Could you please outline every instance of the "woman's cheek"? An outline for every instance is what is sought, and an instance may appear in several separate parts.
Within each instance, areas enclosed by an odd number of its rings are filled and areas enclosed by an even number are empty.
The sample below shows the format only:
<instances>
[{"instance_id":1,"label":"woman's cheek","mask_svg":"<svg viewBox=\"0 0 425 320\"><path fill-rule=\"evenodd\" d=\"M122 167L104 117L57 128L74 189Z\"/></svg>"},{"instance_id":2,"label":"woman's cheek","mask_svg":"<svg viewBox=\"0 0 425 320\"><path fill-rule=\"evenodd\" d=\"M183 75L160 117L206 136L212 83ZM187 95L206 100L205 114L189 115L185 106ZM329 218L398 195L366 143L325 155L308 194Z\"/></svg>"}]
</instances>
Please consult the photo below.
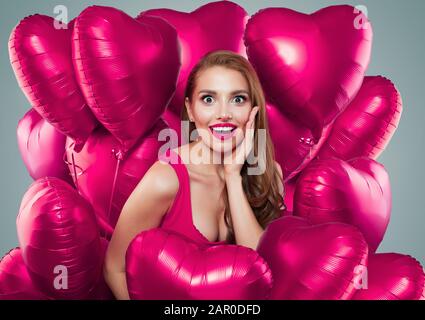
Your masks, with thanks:
<instances>
[{"instance_id":1,"label":"woman's cheek","mask_svg":"<svg viewBox=\"0 0 425 320\"><path fill-rule=\"evenodd\" d=\"M206 110L202 111L198 110L195 114L195 116L197 120L197 125L201 126L199 127L204 127L208 128L209 124L213 121L213 116L212 112Z\"/></svg>"}]
</instances>

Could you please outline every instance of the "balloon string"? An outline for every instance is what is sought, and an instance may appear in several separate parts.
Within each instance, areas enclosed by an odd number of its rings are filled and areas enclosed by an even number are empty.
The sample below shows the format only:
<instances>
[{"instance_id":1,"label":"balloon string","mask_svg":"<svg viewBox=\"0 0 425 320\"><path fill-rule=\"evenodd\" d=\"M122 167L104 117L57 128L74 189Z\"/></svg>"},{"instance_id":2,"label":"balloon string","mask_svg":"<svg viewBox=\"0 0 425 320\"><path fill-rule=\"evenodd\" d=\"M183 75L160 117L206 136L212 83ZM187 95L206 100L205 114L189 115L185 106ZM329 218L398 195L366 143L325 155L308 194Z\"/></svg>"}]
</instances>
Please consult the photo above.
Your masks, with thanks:
<instances>
[{"instance_id":1,"label":"balloon string","mask_svg":"<svg viewBox=\"0 0 425 320\"><path fill-rule=\"evenodd\" d=\"M299 139L299 143L300 142L308 146L309 150L309 156L310 160L312 156L312 148L313 148L315 143L314 143L313 139L309 138L306 138L302 137Z\"/></svg>"},{"instance_id":2,"label":"balloon string","mask_svg":"<svg viewBox=\"0 0 425 320\"><path fill-rule=\"evenodd\" d=\"M84 172L84 170L79 166L75 163L74 153L72 150L72 156L71 158L72 162L69 162L67 159L67 151L73 147L75 143L74 142L68 146L64 152L63 156L63 160L67 166L71 166L70 170L74 171L69 173L73 178L74 183L78 192L79 192L77 177L83 174ZM77 168L80 172L77 173Z\"/></svg>"},{"instance_id":3,"label":"balloon string","mask_svg":"<svg viewBox=\"0 0 425 320\"><path fill-rule=\"evenodd\" d=\"M116 182L121 161L122 159L122 154L119 150L116 154L115 151L113 148L112 153L115 154L117 161L113 180L111 193L109 203L107 215L107 220L109 224L110 222L110 216L112 208L113 197L115 192L116 184Z\"/></svg>"},{"instance_id":4,"label":"balloon string","mask_svg":"<svg viewBox=\"0 0 425 320\"><path fill-rule=\"evenodd\" d=\"M74 179L75 183L76 189L79 194L78 176L77 175L75 160L74 156L74 152L72 150L71 156L72 154L72 163L73 169L75 180Z\"/></svg>"}]
</instances>

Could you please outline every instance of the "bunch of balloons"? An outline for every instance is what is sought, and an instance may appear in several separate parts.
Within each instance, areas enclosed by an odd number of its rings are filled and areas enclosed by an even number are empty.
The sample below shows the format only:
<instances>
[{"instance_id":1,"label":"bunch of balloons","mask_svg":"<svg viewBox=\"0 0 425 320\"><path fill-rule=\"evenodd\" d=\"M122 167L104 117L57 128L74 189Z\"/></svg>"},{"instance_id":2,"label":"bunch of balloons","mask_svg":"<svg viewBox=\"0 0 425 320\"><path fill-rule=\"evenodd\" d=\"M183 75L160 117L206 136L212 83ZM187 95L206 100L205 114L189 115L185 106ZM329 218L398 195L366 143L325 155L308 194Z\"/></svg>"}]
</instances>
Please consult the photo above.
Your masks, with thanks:
<instances>
[{"instance_id":1,"label":"bunch of balloons","mask_svg":"<svg viewBox=\"0 0 425 320\"><path fill-rule=\"evenodd\" d=\"M102 270L105 250L126 199L156 159L166 140L159 139L159 132L175 130L181 140L180 118L185 86L190 70L205 53L221 49L230 50L248 58L257 72L266 95L270 131L284 176L287 210L267 227L256 250L237 245L200 246L182 235L158 228L142 232L131 242L126 255L127 283L132 299L424 299L425 276L422 266L410 255L375 253L384 236L391 215L391 190L387 171L376 160L387 145L398 125L402 110L401 96L391 81L381 76L365 76L372 48L372 26L364 14L348 5L326 7L312 14L304 14L285 8L265 8L251 16L240 6L229 1L218 1L207 4L190 13L166 9L147 10L134 18L112 7L90 6L63 28L55 28L54 18L36 14L23 19L12 31L9 43L10 60L20 86L32 106L19 122L17 130L18 144L24 162L34 182L24 195L17 219L17 229L20 247L10 251L0 262L0 299L113 299L112 294L103 279Z\"/></svg>"}]
</instances>

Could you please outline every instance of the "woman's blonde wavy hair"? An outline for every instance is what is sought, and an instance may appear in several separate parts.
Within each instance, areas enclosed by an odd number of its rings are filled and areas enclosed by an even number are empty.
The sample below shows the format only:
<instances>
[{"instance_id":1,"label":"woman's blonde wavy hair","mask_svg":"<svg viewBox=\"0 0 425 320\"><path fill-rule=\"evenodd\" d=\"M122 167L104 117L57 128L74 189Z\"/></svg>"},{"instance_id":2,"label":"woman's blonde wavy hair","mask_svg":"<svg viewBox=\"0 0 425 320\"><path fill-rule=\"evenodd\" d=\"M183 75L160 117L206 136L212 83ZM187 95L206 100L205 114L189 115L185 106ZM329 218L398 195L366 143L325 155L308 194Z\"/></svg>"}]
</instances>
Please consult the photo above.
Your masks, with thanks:
<instances>
[{"instance_id":1,"label":"woman's blonde wavy hair","mask_svg":"<svg viewBox=\"0 0 425 320\"><path fill-rule=\"evenodd\" d=\"M254 145L253 150L255 155L260 157L259 162L265 164L265 169L262 175L248 175L247 172L248 167L253 167L258 164L249 164L246 160L242 167L241 172L243 188L247 197L249 203L260 225L264 228L272 221L281 216L282 212L285 208L283 196L279 193L279 181L283 186L283 181L275 164L275 156L273 143L270 136L269 131L265 108L266 104L264 94L258 77L254 69L247 59L240 55L230 51L224 50L217 50L207 54L194 66L189 75L185 91L185 96L192 102L193 92L196 86L196 80L201 72L211 67L219 66L238 71L244 76L248 84L250 98L252 106L259 106L255 121ZM226 240L229 243L235 243L235 236L231 218L227 192L225 187L223 193L226 205L225 214L225 222L229 232ZM266 142L265 152L258 153L258 129L265 129L266 137ZM181 120L189 121L189 117L185 106L182 107ZM193 137L192 133L196 128L194 122L189 122L189 137ZM261 159L262 155L266 159Z\"/></svg>"}]
</instances>

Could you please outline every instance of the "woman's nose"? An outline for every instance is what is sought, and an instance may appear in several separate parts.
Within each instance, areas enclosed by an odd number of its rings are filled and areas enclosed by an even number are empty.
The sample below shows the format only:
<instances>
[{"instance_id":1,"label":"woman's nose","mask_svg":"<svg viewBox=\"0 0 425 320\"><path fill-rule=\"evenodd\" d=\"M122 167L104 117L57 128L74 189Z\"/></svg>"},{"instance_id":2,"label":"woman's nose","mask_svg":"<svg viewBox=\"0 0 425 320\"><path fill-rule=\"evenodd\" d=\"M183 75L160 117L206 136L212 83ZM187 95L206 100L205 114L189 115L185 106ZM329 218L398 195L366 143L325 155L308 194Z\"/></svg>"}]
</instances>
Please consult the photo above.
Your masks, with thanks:
<instances>
[{"instance_id":1,"label":"woman's nose","mask_svg":"<svg viewBox=\"0 0 425 320\"><path fill-rule=\"evenodd\" d=\"M218 113L216 116L217 119L225 120L230 119L232 118L232 114L228 111L230 111L228 106L227 103L221 103L221 104L219 108Z\"/></svg>"},{"instance_id":2,"label":"woman's nose","mask_svg":"<svg viewBox=\"0 0 425 320\"><path fill-rule=\"evenodd\" d=\"M232 119L232 115L229 113L221 113L216 115L216 119L224 120L228 120Z\"/></svg>"}]
</instances>

